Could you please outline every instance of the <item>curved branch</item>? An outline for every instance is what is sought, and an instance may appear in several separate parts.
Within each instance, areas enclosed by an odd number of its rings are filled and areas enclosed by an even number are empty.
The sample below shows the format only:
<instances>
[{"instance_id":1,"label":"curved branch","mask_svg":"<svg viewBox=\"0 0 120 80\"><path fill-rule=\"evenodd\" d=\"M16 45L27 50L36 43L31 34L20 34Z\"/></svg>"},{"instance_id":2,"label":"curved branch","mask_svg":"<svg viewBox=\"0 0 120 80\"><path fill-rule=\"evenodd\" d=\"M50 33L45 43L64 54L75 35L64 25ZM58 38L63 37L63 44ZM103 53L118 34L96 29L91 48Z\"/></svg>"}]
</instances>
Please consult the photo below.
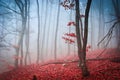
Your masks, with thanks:
<instances>
[{"instance_id":1,"label":"curved branch","mask_svg":"<svg viewBox=\"0 0 120 80\"><path fill-rule=\"evenodd\" d=\"M120 22L120 20L118 20L118 22L117 20L109 30L107 34L104 36L102 40L98 42L97 46L101 45L99 44L102 43L105 39L110 37L110 35L112 35L113 30L116 25Z\"/></svg>"}]
</instances>

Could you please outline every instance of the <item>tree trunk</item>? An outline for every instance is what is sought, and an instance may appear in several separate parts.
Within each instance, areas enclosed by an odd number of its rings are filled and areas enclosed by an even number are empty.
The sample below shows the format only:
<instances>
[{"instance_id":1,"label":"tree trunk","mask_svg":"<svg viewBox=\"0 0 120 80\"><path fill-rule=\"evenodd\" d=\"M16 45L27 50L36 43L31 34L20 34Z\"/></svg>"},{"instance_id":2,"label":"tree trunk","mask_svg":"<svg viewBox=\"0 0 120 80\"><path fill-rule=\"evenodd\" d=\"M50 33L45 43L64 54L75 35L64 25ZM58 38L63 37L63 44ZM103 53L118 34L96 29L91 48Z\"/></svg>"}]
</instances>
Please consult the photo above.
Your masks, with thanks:
<instances>
[{"instance_id":1,"label":"tree trunk","mask_svg":"<svg viewBox=\"0 0 120 80\"><path fill-rule=\"evenodd\" d=\"M78 52L78 56L80 60L81 63L81 51L80 50L82 49L81 44L80 34L79 23L79 19L80 17L79 12L80 14L79 9L79 0L75 0L76 2L76 32L77 42Z\"/></svg>"},{"instance_id":2,"label":"tree trunk","mask_svg":"<svg viewBox=\"0 0 120 80\"><path fill-rule=\"evenodd\" d=\"M59 20L60 10L60 6L58 3L58 5L57 18L56 28L55 33L55 41L54 54L54 58L56 61L57 57L57 38L58 32ZM59 1L60 4L60 0Z\"/></svg>"},{"instance_id":3,"label":"tree trunk","mask_svg":"<svg viewBox=\"0 0 120 80\"><path fill-rule=\"evenodd\" d=\"M27 21L28 19L27 23L28 25L26 27L26 37L25 41L26 45L26 49L25 60L25 65L27 65L27 59L28 59L30 64L31 64L31 60L29 50L29 41L30 37L29 39L30 26L30 1L28 0L28 4L27 8L28 10L28 14Z\"/></svg>"},{"instance_id":4,"label":"tree trunk","mask_svg":"<svg viewBox=\"0 0 120 80\"><path fill-rule=\"evenodd\" d=\"M81 34L79 27L79 21L80 17L79 13L80 15L79 6L79 0L75 0L76 6L76 32L77 40L78 54L80 60L79 65L80 65L82 70L82 74L84 77L89 76L90 73L89 72L87 68L86 61L86 47L87 43L88 29L88 19L89 11L91 3L92 0L88 0L87 6L85 12L85 16L84 29L84 37L83 42L83 46L82 48L81 37L80 38Z\"/></svg>"},{"instance_id":5,"label":"tree trunk","mask_svg":"<svg viewBox=\"0 0 120 80\"><path fill-rule=\"evenodd\" d=\"M37 6L37 10L38 22L38 35L37 39L38 37L37 42L37 59L36 63L39 63L40 55L40 50L39 52L40 48L39 44L40 42L40 17L39 6L39 2L40 1L36 0Z\"/></svg>"},{"instance_id":6,"label":"tree trunk","mask_svg":"<svg viewBox=\"0 0 120 80\"><path fill-rule=\"evenodd\" d=\"M16 49L16 55L18 58L19 55L20 49L21 47L21 56L23 59L23 48L22 50L23 45L22 47L24 35L26 29L27 15L27 0L24 0L25 4L23 5L23 1L17 0L15 0L15 2L17 5L19 9L21 14L20 13L22 20L22 24L21 28L22 26L21 30L20 35L17 46L18 46ZM18 59L16 59L15 62L15 66L18 67ZM21 62L20 62L21 64L23 63ZM19 5L21 5L22 3L22 6ZM21 61L22 61L22 60L21 59Z\"/></svg>"}]
</instances>

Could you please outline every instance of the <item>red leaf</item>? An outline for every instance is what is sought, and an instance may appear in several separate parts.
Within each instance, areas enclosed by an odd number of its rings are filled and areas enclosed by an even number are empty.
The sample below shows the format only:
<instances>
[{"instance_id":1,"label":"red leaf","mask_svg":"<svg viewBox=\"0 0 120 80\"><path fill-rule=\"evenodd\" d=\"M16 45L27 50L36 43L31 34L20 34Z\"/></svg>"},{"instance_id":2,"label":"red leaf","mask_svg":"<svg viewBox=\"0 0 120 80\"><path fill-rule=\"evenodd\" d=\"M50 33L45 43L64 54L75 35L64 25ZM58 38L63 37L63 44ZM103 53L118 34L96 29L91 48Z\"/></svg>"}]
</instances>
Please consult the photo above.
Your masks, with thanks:
<instances>
[{"instance_id":1,"label":"red leaf","mask_svg":"<svg viewBox=\"0 0 120 80\"><path fill-rule=\"evenodd\" d=\"M67 43L68 41L69 44L74 43L75 43L75 41L66 37L62 37L62 40L63 38L66 42Z\"/></svg>"},{"instance_id":2,"label":"red leaf","mask_svg":"<svg viewBox=\"0 0 120 80\"><path fill-rule=\"evenodd\" d=\"M76 37L75 33L66 33L65 35L72 37Z\"/></svg>"},{"instance_id":3,"label":"red leaf","mask_svg":"<svg viewBox=\"0 0 120 80\"><path fill-rule=\"evenodd\" d=\"M71 39L69 39L69 43L72 44L70 43L75 43L75 41Z\"/></svg>"},{"instance_id":4,"label":"red leaf","mask_svg":"<svg viewBox=\"0 0 120 80\"><path fill-rule=\"evenodd\" d=\"M75 26L76 25L75 22L71 21L73 22L68 22L67 26Z\"/></svg>"},{"instance_id":5,"label":"red leaf","mask_svg":"<svg viewBox=\"0 0 120 80\"><path fill-rule=\"evenodd\" d=\"M69 36L74 37L76 37L75 33L70 33Z\"/></svg>"}]
</instances>

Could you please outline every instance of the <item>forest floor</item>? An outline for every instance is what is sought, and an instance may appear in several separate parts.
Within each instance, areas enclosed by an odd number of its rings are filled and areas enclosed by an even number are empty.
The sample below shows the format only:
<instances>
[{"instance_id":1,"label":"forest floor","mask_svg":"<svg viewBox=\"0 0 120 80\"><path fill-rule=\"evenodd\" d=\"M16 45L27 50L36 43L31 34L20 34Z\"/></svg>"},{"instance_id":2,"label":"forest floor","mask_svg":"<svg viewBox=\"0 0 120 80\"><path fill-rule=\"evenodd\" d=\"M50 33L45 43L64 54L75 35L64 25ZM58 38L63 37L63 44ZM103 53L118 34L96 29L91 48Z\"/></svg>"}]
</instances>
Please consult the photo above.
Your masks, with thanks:
<instances>
[{"instance_id":1,"label":"forest floor","mask_svg":"<svg viewBox=\"0 0 120 80\"><path fill-rule=\"evenodd\" d=\"M88 68L90 72L90 76L83 78L81 73L81 69L78 66L78 60L77 56L75 56L73 57L72 55L65 58L59 59L61 60L53 61L49 61L43 64L34 64L18 68L19 69L14 69L8 72L7 72L0 74L0 80L120 80L120 51L116 51L115 49L107 49L104 54L101 54L99 58L96 58L101 51L102 50L97 50L89 52L88 52L89 54L87 56L87 62ZM33 79L34 74L37 78L38 79ZM64 60L65 59L67 60Z\"/></svg>"}]
</instances>

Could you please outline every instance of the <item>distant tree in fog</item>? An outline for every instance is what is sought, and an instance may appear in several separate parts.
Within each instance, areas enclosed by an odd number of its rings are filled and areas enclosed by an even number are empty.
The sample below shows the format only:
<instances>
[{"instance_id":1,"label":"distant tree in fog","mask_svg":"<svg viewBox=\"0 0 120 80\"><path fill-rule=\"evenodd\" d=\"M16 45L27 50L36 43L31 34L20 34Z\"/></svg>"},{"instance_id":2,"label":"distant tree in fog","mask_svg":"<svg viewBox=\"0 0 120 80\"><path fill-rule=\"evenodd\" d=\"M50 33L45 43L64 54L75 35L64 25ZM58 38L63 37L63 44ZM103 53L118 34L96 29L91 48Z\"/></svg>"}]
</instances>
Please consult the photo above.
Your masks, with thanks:
<instances>
[{"instance_id":1,"label":"distant tree in fog","mask_svg":"<svg viewBox=\"0 0 120 80\"><path fill-rule=\"evenodd\" d=\"M18 57L20 54L22 58L24 57L23 48L24 37L25 33L28 35L25 36L29 36L29 30L27 30L27 33L26 33L26 29L30 28L28 27L30 26L27 27L28 14L29 10L29 4L30 6L29 1L30 0L15 0L11 2L7 1L0 1L0 5L5 9L6 9L13 14L13 11L15 15L16 14L20 16L21 20L21 26L18 31L19 31L19 38L17 42L17 46L16 44L14 47L16 51L16 56ZM29 44L29 40L27 44L26 42L26 53L25 60L25 64L27 64L26 61L27 56L29 51L28 52L29 48L28 46ZM15 59L15 65L17 68L19 64L19 60L17 59ZM23 59L20 60L20 65L23 65ZM25 37L27 38L28 41L29 39L29 37ZM11 5L7 5L10 3L11 3Z\"/></svg>"},{"instance_id":2,"label":"distant tree in fog","mask_svg":"<svg viewBox=\"0 0 120 80\"><path fill-rule=\"evenodd\" d=\"M40 57L40 13L39 9L40 11L39 7L40 9L39 4L39 0L36 0L37 6L37 11L38 23L38 31L37 44L37 59L36 63L39 63ZM42 54L42 53L41 52L41 54Z\"/></svg>"}]
</instances>

